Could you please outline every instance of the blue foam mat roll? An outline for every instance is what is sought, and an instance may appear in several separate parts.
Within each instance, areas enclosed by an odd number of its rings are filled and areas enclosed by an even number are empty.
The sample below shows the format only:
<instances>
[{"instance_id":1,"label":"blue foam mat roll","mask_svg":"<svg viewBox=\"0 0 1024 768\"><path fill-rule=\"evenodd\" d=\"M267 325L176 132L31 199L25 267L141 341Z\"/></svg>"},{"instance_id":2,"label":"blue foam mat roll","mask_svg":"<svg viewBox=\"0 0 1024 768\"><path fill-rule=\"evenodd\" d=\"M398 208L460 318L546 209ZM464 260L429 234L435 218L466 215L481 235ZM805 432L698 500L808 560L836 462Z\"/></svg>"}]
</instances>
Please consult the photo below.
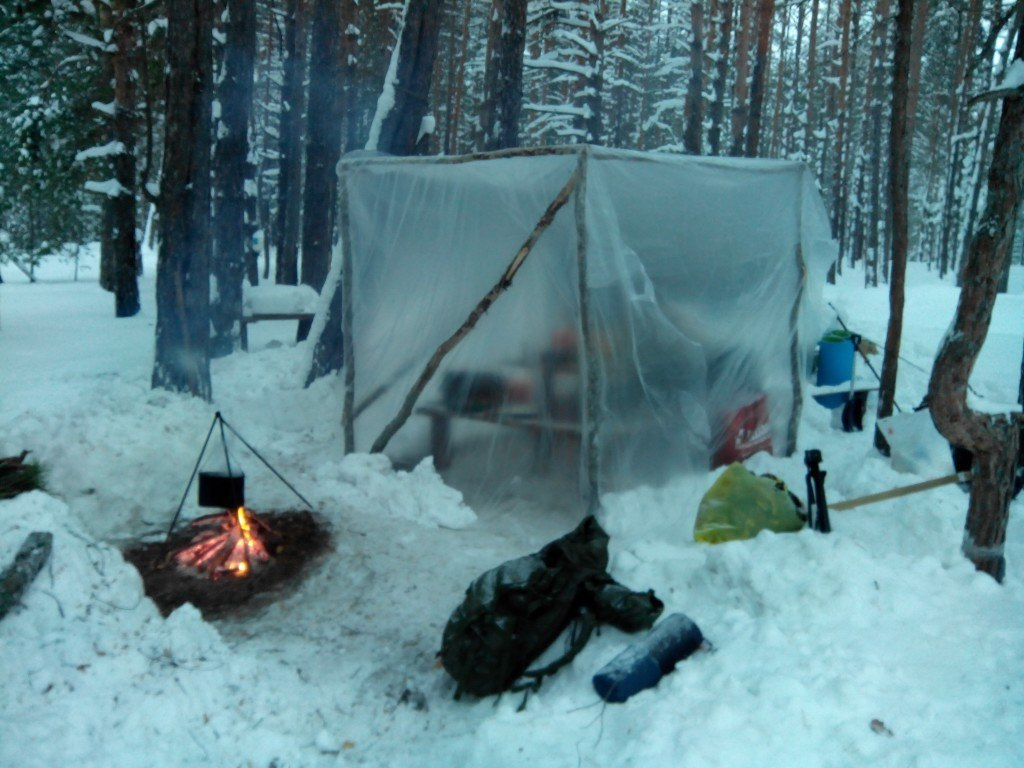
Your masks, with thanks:
<instances>
[{"instance_id":1,"label":"blue foam mat roll","mask_svg":"<svg viewBox=\"0 0 1024 768\"><path fill-rule=\"evenodd\" d=\"M594 687L600 697L609 703L621 703L639 691L654 687L664 675L672 671L677 663L686 658L700 647L704 639L701 630L690 618L679 612L663 618L646 636L630 645L601 669L593 678Z\"/></svg>"}]
</instances>

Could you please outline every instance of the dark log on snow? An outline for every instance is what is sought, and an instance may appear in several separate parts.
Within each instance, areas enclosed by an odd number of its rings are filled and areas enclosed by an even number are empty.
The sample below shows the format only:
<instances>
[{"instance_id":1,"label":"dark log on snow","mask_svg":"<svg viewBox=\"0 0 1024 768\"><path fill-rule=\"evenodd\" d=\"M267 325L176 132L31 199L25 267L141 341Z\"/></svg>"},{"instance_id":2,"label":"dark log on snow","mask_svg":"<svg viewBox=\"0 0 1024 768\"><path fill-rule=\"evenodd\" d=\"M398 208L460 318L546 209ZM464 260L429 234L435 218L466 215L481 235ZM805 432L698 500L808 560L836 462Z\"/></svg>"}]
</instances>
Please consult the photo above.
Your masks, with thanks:
<instances>
[{"instance_id":1,"label":"dark log on snow","mask_svg":"<svg viewBox=\"0 0 1024 768\"><path fill-rule=\"evenodd\" d=\"M25 458L30 451L23 451L19 456L5 457L0 458L0 499L13 498L21 493L41 488L43 471L41 466L34 462L26 462Z\"/></svg>"},{"instance_id":2,"label":"dark log on snow","mask_svg":"<svg viewBox=\"0 0 1024 768\"><path fill-rule=\"evenodd\" d=\"M53 536L51 532L31 532L20 548L11 566L0 575L0 621L19 602L21 597L47 561L51 553Z\"/></svg>"}]
</instances>

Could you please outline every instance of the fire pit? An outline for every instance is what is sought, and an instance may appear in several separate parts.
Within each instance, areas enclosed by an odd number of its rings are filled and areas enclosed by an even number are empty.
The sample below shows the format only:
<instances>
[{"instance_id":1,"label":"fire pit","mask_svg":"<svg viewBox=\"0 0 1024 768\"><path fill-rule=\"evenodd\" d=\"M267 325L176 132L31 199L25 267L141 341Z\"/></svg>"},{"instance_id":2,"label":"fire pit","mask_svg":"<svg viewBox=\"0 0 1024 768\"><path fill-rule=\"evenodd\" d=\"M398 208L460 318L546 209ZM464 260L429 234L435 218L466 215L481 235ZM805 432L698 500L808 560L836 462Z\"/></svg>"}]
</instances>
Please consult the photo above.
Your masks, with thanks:
<instances>
[{"instance_id":1,"label":"fire pit","mask_svg":"<svg viewBox=\"0 0 1024 768\"><path fill-rule=\"evenodd\" d=\"M245 476L229 457L226 428L312 511L312 505L290 484L217 412L163 543L139 545L126 551L124 556L140 570L147 593L166 614L185 602L191 602L206 614L224 613L240 606L256 595L276 588L291 580L312 560L329 547L329 536L309 512L293 511L258 516L245 506ZM197 474L199 507L220 507L220 512L196 518L182 532L174 529ZM199 471L215 429L219 426L225 468L215 471Z\"/></svg>"},{"instance_id":2,"label":"fire pit","mask_svg":"<svg viewBox=\"0 0 1024 768\"><path fill-rule=\"evenodd\" d=\"M261 513L257 516L246 510L249 527L258 529L260 544L266 555L249 554L247 559L235 559L232 554L239 546L237 531L227 518L233 516L237 522L237 511L198 519L191 525L173 534L170 540L135 545L124 552L125 558L139 570L147 594L165 615L186 602L192 603L208 618L219 618L260 607L297 586L303 577L331 547L331 536L326 527L307 511L301 510ZM206 545L219 553L196 565Z\"/></svg>"}]
</instances>

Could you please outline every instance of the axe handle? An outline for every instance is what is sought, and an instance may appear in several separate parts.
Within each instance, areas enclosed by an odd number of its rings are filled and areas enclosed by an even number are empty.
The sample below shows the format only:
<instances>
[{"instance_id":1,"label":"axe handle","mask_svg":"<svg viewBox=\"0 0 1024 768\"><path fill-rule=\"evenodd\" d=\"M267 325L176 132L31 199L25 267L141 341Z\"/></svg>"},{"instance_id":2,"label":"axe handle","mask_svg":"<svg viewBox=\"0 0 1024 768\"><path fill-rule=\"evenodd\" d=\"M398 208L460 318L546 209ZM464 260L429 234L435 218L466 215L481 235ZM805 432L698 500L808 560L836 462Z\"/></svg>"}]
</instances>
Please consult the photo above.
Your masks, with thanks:
<instances>
[{"instance_id":1,"label":"axe handle","mask_svg":"<svg viewBox=\"0 0 1024 768\"><path fill-rule=\"evenodd\" d=\"M894 498L900 497L967 480L967 473L953 474L915 484L900 487L878 493L830 504L830 508L835 511L841 511Z\"/></svg>"}]
</instances>

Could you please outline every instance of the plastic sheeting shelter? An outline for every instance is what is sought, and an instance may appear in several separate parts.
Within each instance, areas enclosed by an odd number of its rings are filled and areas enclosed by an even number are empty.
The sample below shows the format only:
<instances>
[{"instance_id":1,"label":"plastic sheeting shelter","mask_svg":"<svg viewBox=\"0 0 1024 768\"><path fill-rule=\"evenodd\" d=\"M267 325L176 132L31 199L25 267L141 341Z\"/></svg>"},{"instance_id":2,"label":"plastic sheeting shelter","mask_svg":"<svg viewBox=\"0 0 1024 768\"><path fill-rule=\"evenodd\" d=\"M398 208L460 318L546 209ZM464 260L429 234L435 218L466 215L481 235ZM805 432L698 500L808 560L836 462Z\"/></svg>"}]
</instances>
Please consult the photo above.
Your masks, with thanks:
<instances>
[{"instance_id":1,"label":"plastic sheeting shelter","mask_svg":"<svg viewBox=\"0 0 1024 768\"><path fill-rule=\"evenodd\" d=\"M340 163L340 258L335 258L314 331L341 322L344 338L346 451L378 449L408 461L432 451L439 467L451 467L453 483L488 489L529 488L531 479L556 476L578 481L583 499L593 503L601 492L664 480L683 471L706 470L740 434L752 414L776 452L793 451L808 353L817 337L820 288L835 251L826 214L810 172L801 164L781 161L680 157L578 146L444 158L353 158ZM390 440L380 434L404 404L410 414ZM451 341L476 308L479 320L468 334ZM509 284L494 291L518 255L518 268ZM493 303L480 315L480 301L491 291ZM343 320L325 307L340 307Z\"/></svg>"}]
</instances>

